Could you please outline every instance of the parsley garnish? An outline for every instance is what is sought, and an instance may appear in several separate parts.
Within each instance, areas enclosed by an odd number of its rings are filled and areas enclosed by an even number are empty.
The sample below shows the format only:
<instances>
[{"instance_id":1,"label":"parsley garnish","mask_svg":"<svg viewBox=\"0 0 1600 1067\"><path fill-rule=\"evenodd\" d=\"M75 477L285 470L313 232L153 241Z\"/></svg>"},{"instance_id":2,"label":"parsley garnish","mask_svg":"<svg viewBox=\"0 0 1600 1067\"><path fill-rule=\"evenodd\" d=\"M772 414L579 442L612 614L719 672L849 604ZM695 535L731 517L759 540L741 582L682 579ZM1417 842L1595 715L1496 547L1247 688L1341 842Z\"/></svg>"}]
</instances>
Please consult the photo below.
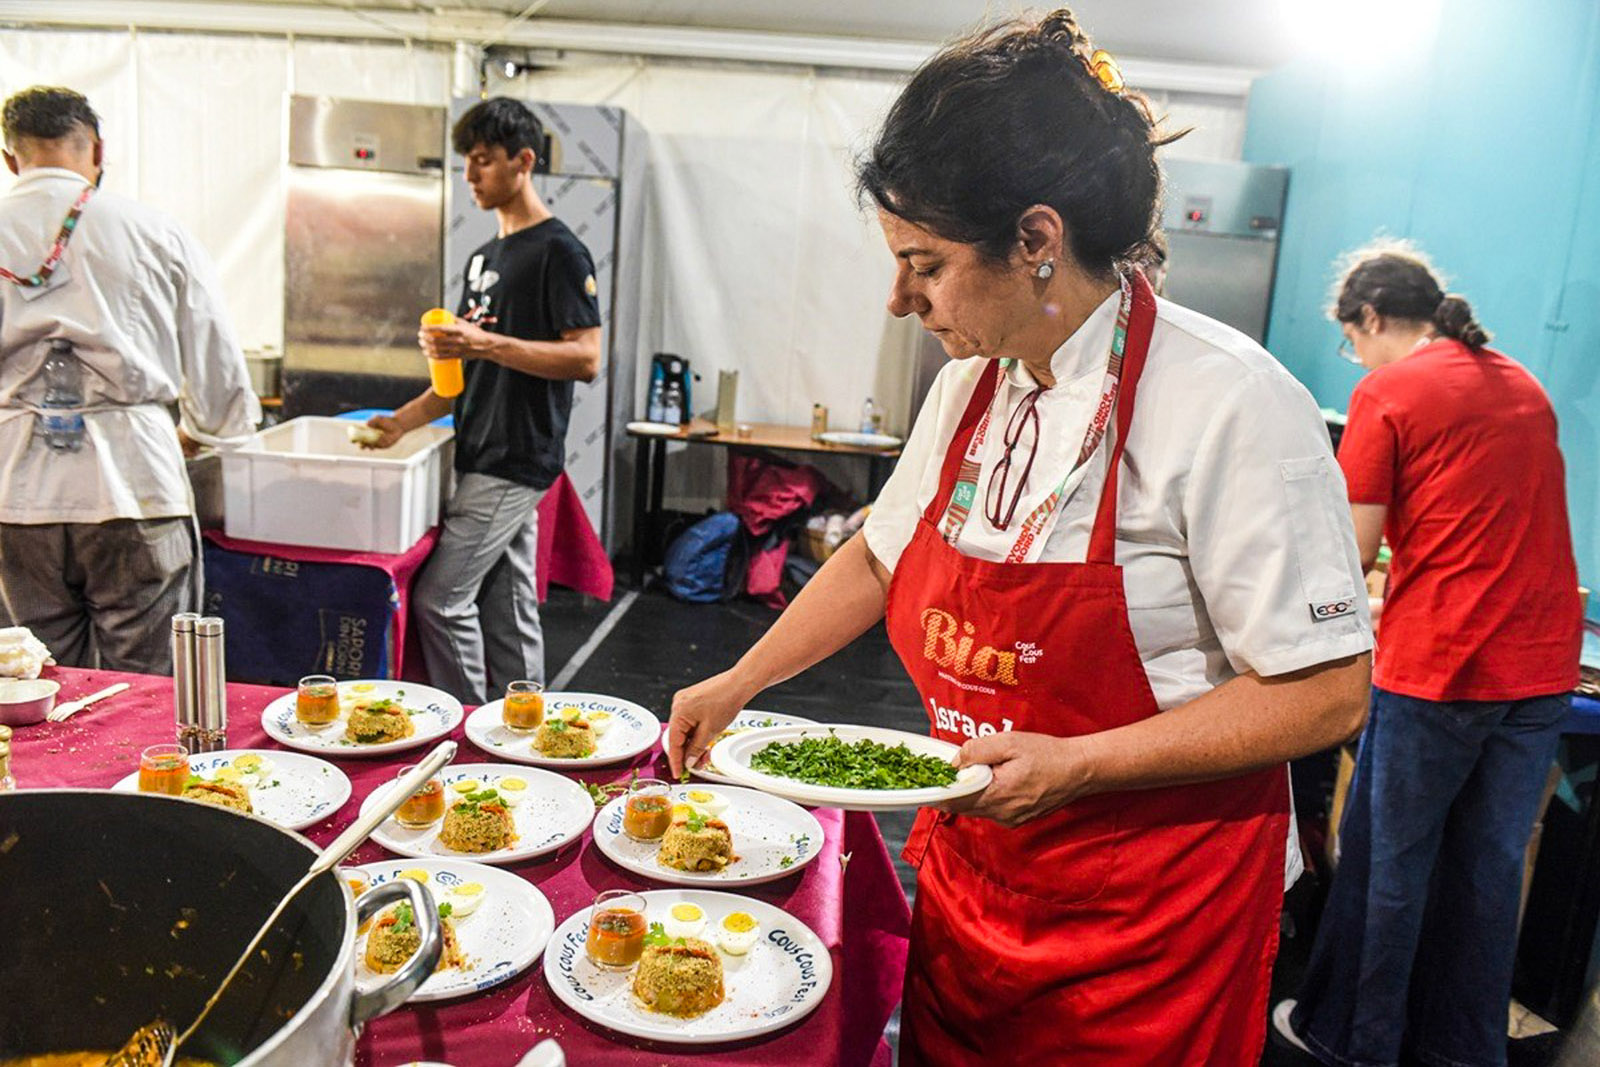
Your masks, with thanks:
<instances>
[{"instance_id":1,"label":"parsley garnish","mask_svg":"<svg viewBox=\"0 0 1600 1067\"><path fill-rule=\"evenodd\" d=\"M658 921L650 924L644 939L646 945L664 946L670 943L670 939L666 935L663 924Z\"/></svg>"},{"instance_id":2,"label":"parsley garnish","mask_svg":"<svg viewBox=\"0 0 1600 1067\"><path fill-rule=\"evenodd\" d=\"M751 757L750 767L766 773L819 785L857 789L906 789L948 786L957 779L956 768L938 757L912 753L904 743L890 747L865 739L848 743L831 734L827 737L810 737L794 742L776 742L768 744Z\"/></svg>"}]
</instances>

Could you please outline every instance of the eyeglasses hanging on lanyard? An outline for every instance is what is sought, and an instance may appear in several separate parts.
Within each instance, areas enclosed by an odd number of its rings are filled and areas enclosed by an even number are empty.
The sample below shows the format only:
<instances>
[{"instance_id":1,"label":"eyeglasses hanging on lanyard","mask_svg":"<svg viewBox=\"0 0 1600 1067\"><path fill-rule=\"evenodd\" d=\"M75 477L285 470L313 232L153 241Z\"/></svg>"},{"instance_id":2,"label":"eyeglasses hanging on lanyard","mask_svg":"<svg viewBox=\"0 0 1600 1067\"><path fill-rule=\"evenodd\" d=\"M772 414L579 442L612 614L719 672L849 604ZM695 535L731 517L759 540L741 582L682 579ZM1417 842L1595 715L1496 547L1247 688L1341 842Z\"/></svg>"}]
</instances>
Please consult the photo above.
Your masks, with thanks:
<instances>
[{"instance_id":1,"label":"eyeglasses hanging on lanyard","mask_svg":"<svg viewBox=\"0 0 1600 1067\"><path fill-rule=\"evenodd\" d=\"M1006 530L1014 517L1038 452L1040 432L1040 419L1036 409L1038 401L1044 390L1042 386L1029 390L1008 421L1003 438L1003 454L991 472L985 496L985 514L992 527L998 530ZM1032 436L1026 459L1007 497L1014 466L1014 455L1024 434L1031 426Z\"/></svg>"},{"instance_id":2,"label":"eyeglasses hanging on lanyard","mask_svg":"<svg viewBox=\"0 0 1600 1067\"><path fill-rule=\"evenodd\" d=\"M30 275L18 275L0 266L0 279L25 288L42 288L56 270L76 229L84 208L96 191L95 185L87 185L69 210L46 258L39 268Z\"/></svg>"}]
</instances>

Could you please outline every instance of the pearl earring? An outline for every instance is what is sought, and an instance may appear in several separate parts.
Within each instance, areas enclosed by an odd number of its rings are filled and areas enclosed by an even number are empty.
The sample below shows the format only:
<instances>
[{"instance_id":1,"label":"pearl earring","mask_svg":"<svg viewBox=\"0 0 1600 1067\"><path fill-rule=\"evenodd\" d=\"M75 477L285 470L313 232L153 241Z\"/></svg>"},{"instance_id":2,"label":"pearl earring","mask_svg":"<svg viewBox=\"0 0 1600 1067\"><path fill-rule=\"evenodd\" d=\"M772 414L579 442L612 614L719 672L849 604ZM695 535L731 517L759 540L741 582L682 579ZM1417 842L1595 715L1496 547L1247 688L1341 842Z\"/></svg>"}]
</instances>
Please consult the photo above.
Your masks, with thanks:
<instances>
[{"instance_id":1,"label":"pearl earring","mask_svg":"<svg viewBox=\"0 0 1600 1067\"><path fill-rule=\"evenodd\" d=\"M1042 280L1047 280L1053 276L1054 270L1053 260L1046 260L1038 265L1035 270L1035 276Z\"/></svg>"}]
</instances>

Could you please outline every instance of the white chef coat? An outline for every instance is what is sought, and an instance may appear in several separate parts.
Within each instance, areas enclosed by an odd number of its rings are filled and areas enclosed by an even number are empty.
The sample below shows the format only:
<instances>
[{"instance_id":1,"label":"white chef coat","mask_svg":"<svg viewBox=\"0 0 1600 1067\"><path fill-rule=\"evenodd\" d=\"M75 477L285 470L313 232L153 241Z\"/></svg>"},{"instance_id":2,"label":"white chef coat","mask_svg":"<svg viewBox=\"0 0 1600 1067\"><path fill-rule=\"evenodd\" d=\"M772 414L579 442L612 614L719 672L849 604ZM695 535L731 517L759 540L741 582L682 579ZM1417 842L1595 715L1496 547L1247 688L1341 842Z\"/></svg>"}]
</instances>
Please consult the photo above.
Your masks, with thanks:
<instances>
[{"instance_id":1,"label":"white chef coat","mask_svg":"<svg viewBox=\"0 0 1600 1067\"><path fill-rule=\"evenodd\" d=\"M29 290L0 280L0 522L28 524L185 516L192 510L184 462L167 405L177 402L182 430L201 444L227 447L247 440L261 416L244 361L227 321L211 263L203 249L163 212L101 190L87 203L60 266L42 290ZM66 169L38 168L25 171L0 201L0 264L23 277L33 273L45 259L67 212L86 184L84 177ZM34 411L45 395L43 367L52 338L70 339L83 365L86 437L77 453L52 453L35 433Z\"/></svg>"},{"instance_id":2,"label":"white chef coat","mask_svg":"<svg viewBox=\"0 0 1600 1067\"><path fill-rule=\"evenodd\" d=\"M1192 311L1160 299L1120 475L1116 543L1135 641L1159 708L1166 710L1195 698L1247 670L1269 677L1364 652L1374 647L1364 583L1341 474L1317 406L1303 386L1249 337ZM1003 373L990 428L979 457L978 496L956 546L965 556L1004 560L1026 515L1052 491L1077 458L1101 390L1121 293L1113 293L1051 357L1056 385L1038 398L1041 446L1009 530L993 529L983 504L1010 414L1037 382L1020 362ZM864 534L874 555L892 571L938 487L941 463L987 360L972 358L947 364L929 393L902 456L865 522ZM1036 545L1029 560L1084 562L1104 479L1112 428L1093 456L1070 479L1052 531ZM1025 463L1030 430L1013 456L1013 479ZM1299 849L1290 847L1288 881L1299 874Z\"/></svg>"}]
</instances>

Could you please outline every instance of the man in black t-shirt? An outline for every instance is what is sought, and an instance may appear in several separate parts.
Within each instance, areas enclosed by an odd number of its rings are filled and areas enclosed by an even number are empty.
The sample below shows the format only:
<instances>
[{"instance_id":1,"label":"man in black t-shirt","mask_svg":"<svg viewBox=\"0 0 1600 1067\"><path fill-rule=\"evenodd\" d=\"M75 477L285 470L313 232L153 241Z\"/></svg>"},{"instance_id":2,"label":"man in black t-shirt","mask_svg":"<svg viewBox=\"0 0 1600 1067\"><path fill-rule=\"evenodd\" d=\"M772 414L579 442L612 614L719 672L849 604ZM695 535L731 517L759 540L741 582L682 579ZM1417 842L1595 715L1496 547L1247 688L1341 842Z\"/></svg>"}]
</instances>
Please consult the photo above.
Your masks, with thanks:
<instances>
[{"instance_id":1,"label":"man in black t-shirt","mask_svg":"<svg viewBox=\"0 0 1600 1067\"><path fill-rule=\"evenodd\" d=\"M431 683L470 703L484 703L515 679L544 680L543 646L535 584L537 502L561 473L574 381L592 381L601 367L600 316L592 258L582 243L542 202L530 180L544 134L536 117L519 101L497 97L470 108L452 128L453 146L466 158L466 177L478 207L495 211L500 233L469 257L457 324L421 329L418 342L430 358L462 358L466 388L453 403L428 390L393 414L368 421L383 434L374 447L390 447L406 432L454 411L457 489L447 508L440 540L414 586L413 603Z\"/></svg>"}]
</instances>

